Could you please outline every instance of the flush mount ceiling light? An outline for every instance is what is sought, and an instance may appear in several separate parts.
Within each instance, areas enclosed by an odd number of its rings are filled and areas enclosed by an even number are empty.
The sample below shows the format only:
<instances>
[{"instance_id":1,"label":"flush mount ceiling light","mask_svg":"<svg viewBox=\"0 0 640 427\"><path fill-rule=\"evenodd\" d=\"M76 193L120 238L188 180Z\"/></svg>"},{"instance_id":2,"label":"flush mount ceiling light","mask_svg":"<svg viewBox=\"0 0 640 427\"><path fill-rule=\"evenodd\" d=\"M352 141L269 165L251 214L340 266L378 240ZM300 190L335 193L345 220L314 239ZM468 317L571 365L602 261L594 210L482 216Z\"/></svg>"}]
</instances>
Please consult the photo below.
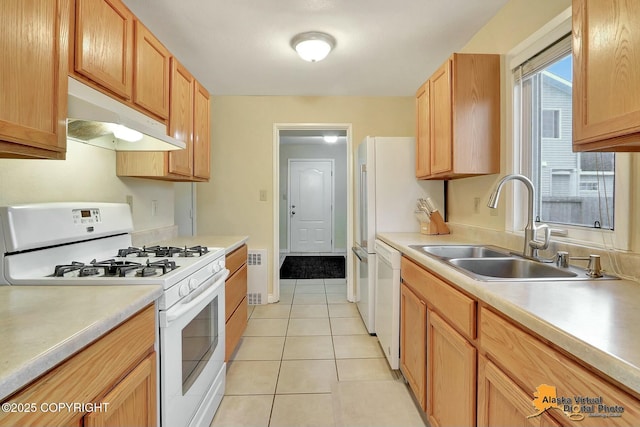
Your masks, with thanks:
<instances>
[{"instance_id":1,"label":"flush mount ceiling light","mask_svg":"<svg viewBox=\"0 0 640 427\"><path fill-rule=\"evenodd\" d=\"M323 60L335 46L336 42L332 36L328 34L320 32L307 32L296 35L291 41L291 45L301 58L310 62L315 62Z\"/></svg>"}]
</instances>

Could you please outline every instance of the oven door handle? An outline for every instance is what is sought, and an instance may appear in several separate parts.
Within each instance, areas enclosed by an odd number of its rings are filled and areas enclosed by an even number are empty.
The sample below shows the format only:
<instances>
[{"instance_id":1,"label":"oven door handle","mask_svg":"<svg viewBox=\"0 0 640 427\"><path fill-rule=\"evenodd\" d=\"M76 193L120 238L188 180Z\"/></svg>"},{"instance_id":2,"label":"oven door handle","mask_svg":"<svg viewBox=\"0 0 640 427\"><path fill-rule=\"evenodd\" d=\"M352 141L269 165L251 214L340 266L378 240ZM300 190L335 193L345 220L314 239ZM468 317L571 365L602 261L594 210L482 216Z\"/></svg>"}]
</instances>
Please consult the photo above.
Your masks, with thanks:
<instances>
[{"instance_id":1,"label":"oven door handle","mask_svg":"<svg viewBox=\"0 0 640 427\"><path fill-rule=\"evenodd\" d=\"M174 321L196 306L201 302L211 297L214 293L218 291L219 286L223 286L226 279L229 275L230 271L226 269L222 272L213 276L209 279L201 286L204 290L194 297L188 296L185 302L179 302L178 305L171 308L166 312L164 324L163 326L167 327Z\"/></svg>"}]
</instances>

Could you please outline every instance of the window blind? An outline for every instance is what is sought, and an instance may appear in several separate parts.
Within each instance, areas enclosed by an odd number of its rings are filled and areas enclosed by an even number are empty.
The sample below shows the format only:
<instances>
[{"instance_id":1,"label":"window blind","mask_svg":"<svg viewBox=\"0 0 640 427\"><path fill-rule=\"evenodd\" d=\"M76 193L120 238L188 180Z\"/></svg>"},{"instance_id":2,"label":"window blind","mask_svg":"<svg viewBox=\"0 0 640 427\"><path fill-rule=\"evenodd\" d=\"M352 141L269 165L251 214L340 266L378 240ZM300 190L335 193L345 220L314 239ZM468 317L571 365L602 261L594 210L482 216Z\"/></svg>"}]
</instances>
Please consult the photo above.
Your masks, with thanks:
<instances>
[{"instance_id":1,"label":"window blind","mask_svg":"<svg viewBox=\"0 0 640 427\"><path fill-rule=\"evenodd\" d=\"M545 68L550 64L556 61L570 53L572 48L571 42L572 42L571 34L569 33L559 40L534 56L517 66L513 70L515 80L523 79Z\"/></svg>"}]
</instances>

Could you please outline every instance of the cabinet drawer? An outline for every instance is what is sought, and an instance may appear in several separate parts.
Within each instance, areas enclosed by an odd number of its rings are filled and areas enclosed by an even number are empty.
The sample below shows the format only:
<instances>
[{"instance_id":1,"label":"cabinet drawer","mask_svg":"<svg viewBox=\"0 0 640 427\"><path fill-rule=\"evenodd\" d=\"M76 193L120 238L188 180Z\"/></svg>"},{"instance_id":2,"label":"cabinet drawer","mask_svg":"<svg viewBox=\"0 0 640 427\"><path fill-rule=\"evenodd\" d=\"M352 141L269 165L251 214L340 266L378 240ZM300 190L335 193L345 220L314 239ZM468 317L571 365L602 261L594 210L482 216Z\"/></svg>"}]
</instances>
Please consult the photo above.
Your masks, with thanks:
<instances>
[{"instance_id":1,"label":"cabinet drawer","mask_svg":"<svg viewBox=\"0 0 640 427\"><path fill-rule=\"evenodd\" d=\"M518 383L526 391L533 394L537 387L544 383L556 387L557 395L574 399L574 396L601 397L603 405L612 406L620 406L625 409L621 417L606 417L606 425L616 426L629 425L640 425L640 401L595 374L491 311L483 307L480 312L480 348ZM603 425L603 417L591 417L584 411L585 418L580 421L573 421L559 411L553 411L553 415L567 425L591 426ZM596 403L595 412L599 411Z\"/></svg>"},{"instance_id":2,"label":"cabinet drawer","mask_svg":"<svg viewBox=\"0 0 640 427\"><path fill-rule=\"evenodd\" d=\"M226 322L225 337L225 361L228 361L231 355L235 350L247 326L248 308L246 295L237 308Z\"/></svg>"},{"instance_id":3,"label":"cabinet drawer","mask_svg":"<svg viewBox=\"0 0 640 427\"><path fill-rule=\"evenodd\" d=\"M247 260L247 254L248 252L246 244L240 247L229 254L226 255L226 261L225 259L226 268L230 271L230 275L233 275Z\"/></svg>"},{"instance_id":4,"label":"cabinet drawer","mask_svg":"<svg viewBox=\"0 0 640 427\"><path fill-rule=\"evenodd\" d=\"M93 401L105 391L110 389L126 375L147 354L152 352L155 339L155 317L154 306L151 305L136 315L45 374L5 401L15 403L35 403L39 408L42 403L79 402L84 403ZM84 413L70 411L48 412L39 411L33 412L9 413L0 411L0 425L40 426L45 425L70 425L78 423Z\"/></svg>"},{"instance_id":5,"label":"cabinet drawer","mask_svg":"<svg viewBox=\"0 0 640 427\"><path fill-rule=\"evenodd\" d=\"M445 318L460 332L472 341L476 335L475 319L476 313L476 301L459 292L446 282L430 273L407 258L403 257L401 264L401 274L403 282L405 283L427 302L428 306L438 312Z\"/></svg>"},{"instance_id":6,"label":"cabinet drawer","mask_svg":"<svg viewBox=\"0 0 640 427\"><path fill-rule=\"evenodd\" d=\"M247 294L247 267L245 266L228 278L225 284L225 310L226 319L228 320L236 309L236 308Z\"/></svg>"}]
</instances>

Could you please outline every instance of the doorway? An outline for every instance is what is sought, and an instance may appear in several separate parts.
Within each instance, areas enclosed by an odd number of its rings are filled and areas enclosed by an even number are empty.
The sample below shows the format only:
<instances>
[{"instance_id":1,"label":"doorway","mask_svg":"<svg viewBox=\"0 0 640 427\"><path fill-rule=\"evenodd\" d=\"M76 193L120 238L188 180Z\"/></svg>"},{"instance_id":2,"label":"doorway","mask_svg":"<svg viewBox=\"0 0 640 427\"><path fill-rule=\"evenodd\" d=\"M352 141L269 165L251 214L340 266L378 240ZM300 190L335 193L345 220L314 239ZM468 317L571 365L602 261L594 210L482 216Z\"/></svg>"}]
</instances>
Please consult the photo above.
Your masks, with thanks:
<instances>
[{"instance_id":1,"label":"doorway","mask_svg":"<svg viewBox=\"0 0 640 427\"><path fill-rule=\"evenodd\" d=\"M288 159L288 210L289 248L291 253L327 253L333 251L334 182L334 159Z\"/></svg>"},{"instance_id":2,"label":"doorway","mask_svg":"<svg viewBox=\"0 0 640 427\"><path fill-rule=\"evenodd\" d=\"M353 301L351 265L352 261L350 248L353 242L352 229L352 186L353 182L351 124L274 124L274 230L273 293L270 297L270 302L280 301L280 268L286 256L306 255L340 256L345 258L345 273L347 285L347 300Z\"/></svg>"}]
</instances>

